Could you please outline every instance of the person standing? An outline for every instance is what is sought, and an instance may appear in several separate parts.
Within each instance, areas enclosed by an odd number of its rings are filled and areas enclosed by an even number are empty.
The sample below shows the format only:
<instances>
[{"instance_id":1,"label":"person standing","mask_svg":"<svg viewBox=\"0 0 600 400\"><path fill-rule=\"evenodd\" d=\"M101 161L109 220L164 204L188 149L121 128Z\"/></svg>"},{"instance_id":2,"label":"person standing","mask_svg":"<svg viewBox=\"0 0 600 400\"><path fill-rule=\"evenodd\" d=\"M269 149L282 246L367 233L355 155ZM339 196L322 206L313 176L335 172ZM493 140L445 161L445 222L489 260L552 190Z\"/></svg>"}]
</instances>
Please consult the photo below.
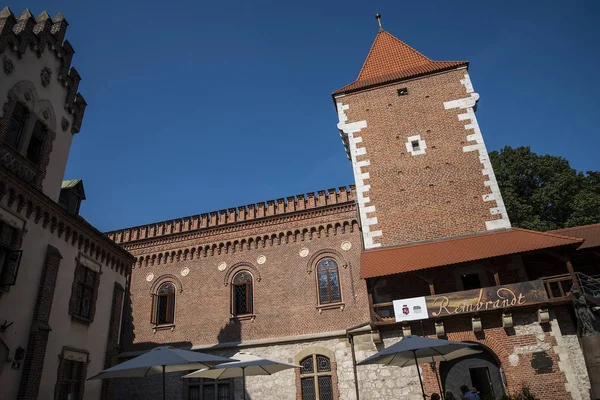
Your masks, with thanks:
<instances>
[{"instance_id":1,"label":"person standing","mask_svg":"<svg viewBox=\"0 0 600 400\"><path fill-rule=\"evenodd\" d=\"M470 391L467 385L461 385L460 389L462 393L462 399L465 400L480 400L480 398L478 394L473 392L474 391Z\"/></svg>"}]
</instances>

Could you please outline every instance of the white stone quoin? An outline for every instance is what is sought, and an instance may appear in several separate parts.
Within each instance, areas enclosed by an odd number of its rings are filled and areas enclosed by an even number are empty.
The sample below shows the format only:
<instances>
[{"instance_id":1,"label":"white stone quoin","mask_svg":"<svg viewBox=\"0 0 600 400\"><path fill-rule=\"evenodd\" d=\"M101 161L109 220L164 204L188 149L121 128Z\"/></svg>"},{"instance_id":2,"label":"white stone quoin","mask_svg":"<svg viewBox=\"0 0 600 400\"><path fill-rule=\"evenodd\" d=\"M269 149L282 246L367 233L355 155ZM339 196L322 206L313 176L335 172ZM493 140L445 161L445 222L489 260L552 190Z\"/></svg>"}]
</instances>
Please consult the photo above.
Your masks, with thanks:
<instances>
[{"instance_id":1,"label":"white stone quoin","mask_svg":"<svg viewBox=\"0 0 600 400\"><path fill-rule=\"evenodd\" d=\"M465 113L458 115L458 120L466 122L465 129L470 132L466 137L469 142L475 142L475 144L467 145L463 147L463 152L478 151L480 161L483 166L482 173L488 179L483 183L490 188L491 193L482 195L483 202L495 201L495 207L490 207L490 215L501 215L500 219L486 221L486 226L487 230L492 230L510 228L511 226L510 222L491 163L487 149L476 118L474 108L479 98L479 94L475 93L468 73L465 73L464 78L460 82L465 88L470 97L449 101L444 103L444 109L450 109L457 108L464 109Z\"/></svg>"},{"instance_id":2,"label":"white stone quoin","mask_svg":"<svg viewBox=\"0 0 600 400\"><path fill-rule=\"evenodd\" d=\"M373 238L383 235L381 230L372 231L371 226L377 224L377 217L373 216L376 210L374 205L366 205L371 202L369 197L365 197L365 192L370 191L370 185L365 184L365 180L369 178L369 172L362 172L362 167L370 166L370 160L365 160L357 161L357 156L367 154L367 149L364 147L359 147L362 141L362 137L355 135L362 129L367 127L366 120L349 123L347 122L348 118L344 112L350 107L340 102L337 105L339 122L337 126L342 133L347 136L356 187L357 199L365 249L375 248L381 246L380 242L375 244Z\"/></svg>"}]
</instances>

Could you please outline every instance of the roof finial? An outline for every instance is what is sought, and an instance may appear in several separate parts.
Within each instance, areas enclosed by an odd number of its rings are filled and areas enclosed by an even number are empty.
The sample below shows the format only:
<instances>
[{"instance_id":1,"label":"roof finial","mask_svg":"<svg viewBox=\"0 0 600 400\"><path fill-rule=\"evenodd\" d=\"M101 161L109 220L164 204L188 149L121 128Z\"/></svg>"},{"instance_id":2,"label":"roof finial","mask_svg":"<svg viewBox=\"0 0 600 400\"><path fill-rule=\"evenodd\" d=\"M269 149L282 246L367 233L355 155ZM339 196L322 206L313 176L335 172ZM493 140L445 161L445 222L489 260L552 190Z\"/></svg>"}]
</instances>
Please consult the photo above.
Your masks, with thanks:
<instances>
[{"instance_id":1,"label":"roof finial","mask_svg":"<svg viewBox=\"0 0 600 400\"><path fill-rule=\"evenodd\" d=\"M376 16L375 16L378 22L379 26L379 32L385 31L384 30L382 26L381 19L381 14L377 13Z\"/></svg>"}]
</instances>

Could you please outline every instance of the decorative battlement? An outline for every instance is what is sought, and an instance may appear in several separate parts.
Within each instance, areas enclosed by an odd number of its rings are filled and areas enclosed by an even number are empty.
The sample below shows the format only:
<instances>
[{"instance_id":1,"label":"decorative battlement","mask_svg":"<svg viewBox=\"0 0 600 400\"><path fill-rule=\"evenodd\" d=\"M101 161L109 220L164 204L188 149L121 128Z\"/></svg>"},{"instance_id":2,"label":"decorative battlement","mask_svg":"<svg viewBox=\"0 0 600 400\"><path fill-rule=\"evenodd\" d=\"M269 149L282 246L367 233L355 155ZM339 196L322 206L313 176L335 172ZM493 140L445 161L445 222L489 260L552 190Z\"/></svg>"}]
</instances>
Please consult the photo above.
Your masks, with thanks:
<instances>
[{"instance_id":1,"label":"decorative battlement","mask_svg":"<svg viewBox=\"0 0 600 400\"><path fill-rule=\"evenodd\" d=\"M60 70L56 78L66 88L67 92L64 105L66 110L73 115L73 121L71 129L72 134L79 132L87 104L82 95L77 91L81 78L76 69L70 65L75 52L68 40L64 40L68 23L60 12L52 19L45 10L36 19L27 8L17 18L9 8L5 7L0 13L0 54L4 54L8 46L20 58L29 49L36 52L39 58L47 46L60 61L61 65ZM6 58L3 62L5 71L15 67Z\"/></svg>"},{"instance_id":2,"label":"decorative battlement","mask_svg":"<svg viewBox=\"0 0 600 400\"><path fill-rule=\"evenodd\" d=\"M120 244L202 229L219 227L266 218L279 216L307 210L312 210L332 205L356 201L356 192L354 184L348 187L344 186L337 189L333 188L310 193L273 200L206 213L124 229L109 232L105 233L110 239Z\"/></svg>"}]
</instances>

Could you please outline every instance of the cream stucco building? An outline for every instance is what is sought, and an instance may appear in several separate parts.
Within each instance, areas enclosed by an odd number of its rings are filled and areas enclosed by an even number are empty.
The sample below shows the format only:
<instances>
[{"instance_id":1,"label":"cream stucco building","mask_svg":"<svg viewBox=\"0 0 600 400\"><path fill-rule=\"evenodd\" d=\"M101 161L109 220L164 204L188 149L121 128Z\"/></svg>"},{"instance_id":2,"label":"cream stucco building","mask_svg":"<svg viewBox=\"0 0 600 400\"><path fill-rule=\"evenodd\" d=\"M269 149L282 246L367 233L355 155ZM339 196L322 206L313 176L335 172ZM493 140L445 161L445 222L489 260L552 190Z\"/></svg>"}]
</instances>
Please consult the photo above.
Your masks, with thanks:
<instances>
[{"instance_id":1,"label":"cream stucco building","mask_svg":"<svg viewBox=\"0 0 600 400\"><path fill-rule=\"evenodd\" d=\"M85 198L82 181L78 180L62 182L74 134L79 132L86 105L85 100L77 91L80 77L75 68L70 66L74 52L69 42L64 40L67 22L60 13L52 19L45 11L36 18L27 10L17 17L5 7L0 15L0 141L0 399L61 399L74 398L97 399L108 396L108 388L99 381L84 382L86 378L113 364L119 349L120 325L124 295L128 282L132 260L131 256L78 215L80 202Z\"/></svg>"}]
</instances>

